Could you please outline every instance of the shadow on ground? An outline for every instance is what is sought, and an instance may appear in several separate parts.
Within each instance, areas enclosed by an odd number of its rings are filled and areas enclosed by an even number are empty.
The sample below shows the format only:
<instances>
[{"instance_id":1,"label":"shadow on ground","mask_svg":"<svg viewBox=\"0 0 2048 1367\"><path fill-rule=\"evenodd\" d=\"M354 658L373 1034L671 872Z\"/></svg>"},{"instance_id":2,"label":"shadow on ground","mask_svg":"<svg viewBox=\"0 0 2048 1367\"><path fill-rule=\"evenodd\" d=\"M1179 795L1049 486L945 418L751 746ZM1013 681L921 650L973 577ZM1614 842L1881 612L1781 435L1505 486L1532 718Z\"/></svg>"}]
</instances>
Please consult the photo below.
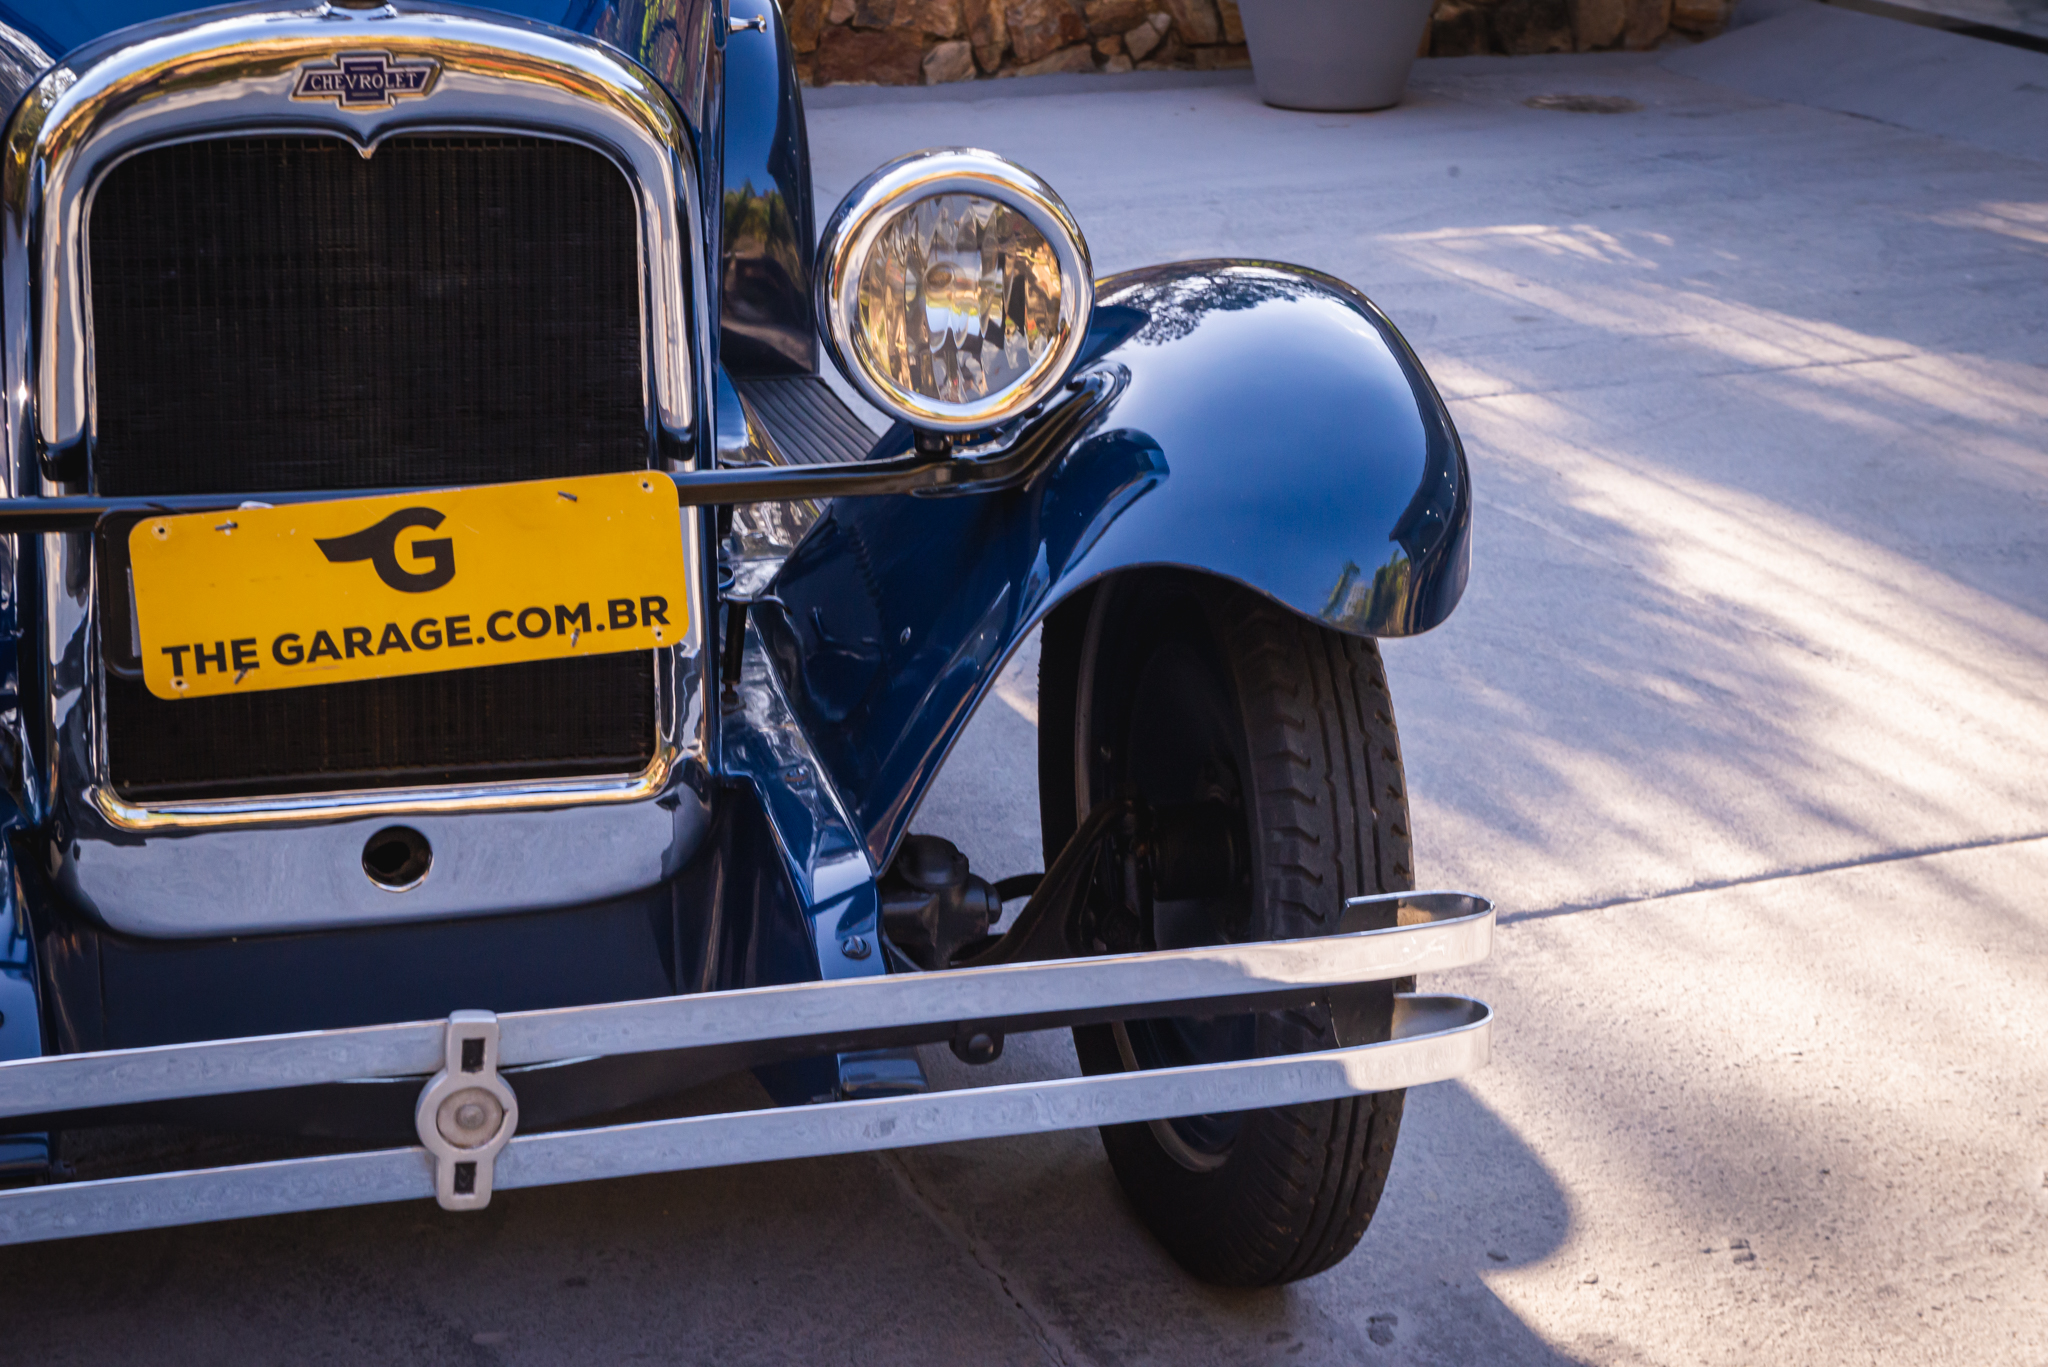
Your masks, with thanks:
<instances>
[{"instance_id":1,"label":"shadow on ground","mask_svg":"<svg viewBox=\"0 0 2048 1367\"><path fill-rule=\"evenodd\" d=\"M487 1212L453 1217L426 1205L382 1207L91 1239L0 1251L0 1305L10 1309L6 1359L59 1363L129 1359L145 1343L152 1363L246 1361L463 1363L590 1362L1103 1364L1241 1360L1249 1343L1288 1363L1356 1362L1365 1350L1390 1363L1563 1362L1485 1290L1484 1273L1548 1257L1566 1221L1561 1195L1540 1165L1470 1093L1452 1085L1416 1092L1383 1214L1354 1259L1317 1281L1267 1293L1220 1293L1194 1285L1136 1228L1091 1132L499 1194ZM701 1107L762 1105L752 1081L738 1078L697 1099ZM1019 1041L1030 1074L1066 1050L1063 1036ZM1470 1164L1487 1173L1483 1188L1460 1170Z\"/></svg>"}]
</instances>

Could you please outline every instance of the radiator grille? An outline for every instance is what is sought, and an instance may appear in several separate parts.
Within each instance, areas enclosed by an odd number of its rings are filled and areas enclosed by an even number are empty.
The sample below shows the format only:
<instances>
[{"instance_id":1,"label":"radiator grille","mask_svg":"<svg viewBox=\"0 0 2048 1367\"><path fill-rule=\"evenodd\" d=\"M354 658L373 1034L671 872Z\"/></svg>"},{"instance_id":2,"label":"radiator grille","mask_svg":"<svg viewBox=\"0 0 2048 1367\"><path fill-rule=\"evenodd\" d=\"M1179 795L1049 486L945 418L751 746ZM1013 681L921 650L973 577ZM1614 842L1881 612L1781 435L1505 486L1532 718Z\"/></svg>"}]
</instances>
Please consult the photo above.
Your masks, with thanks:
<instances>
[{"instance_id":1,"label":"radiator grille","mask_svg":"<svg viewBox=\"0 0 2048 1367\"><path fill-rule=\"evenodd\" d=\"M368 159L336 138L273 137L200 141L150 150L118 164L95 191L89 229L95 383L94 488L113 496L467 484L645 469L651 452L641 353L639 233L633 192L618 168L591 149L538 138L444 136L393 138ZM645 655L615 655L172 703L152 698L128 670L105 677L108 760L115 789L137 801L352 789L637 771L654 755L654 671ZM102 601L107 633L126 630L125 593Z\"/></svg>"},{"instance_id":2,"label":"radiator grille","mask_svg":"<svg viewBox=\"0 0 2048 1367\"><path fill-rule=\"evenodd\" d=\"M398 138L367 160L339 139L282 137L191 142L145 152L118 165L96 191L89 226L97 415L92 460L97 491L111 496L399 486L567 476L645 467L650 449L640 353L637 234L632 192L619 170L597 153L568 143L516 138Z\"/></svg>"},{"instance_id":3,"label":"radiator grille","mask_svg":"<svg viewBox=\"0 0 2048 1367\"><path fill-rule=\"evenodd\" d=\"M139 680L109 677L106 698L111 763L113 788L132 801L144 802L625 773L638 771L653 754L654 678L645 655L623 654L585 659L552 660L384 680L166 702L154 697Z\"/></svg>"}]
</instances>

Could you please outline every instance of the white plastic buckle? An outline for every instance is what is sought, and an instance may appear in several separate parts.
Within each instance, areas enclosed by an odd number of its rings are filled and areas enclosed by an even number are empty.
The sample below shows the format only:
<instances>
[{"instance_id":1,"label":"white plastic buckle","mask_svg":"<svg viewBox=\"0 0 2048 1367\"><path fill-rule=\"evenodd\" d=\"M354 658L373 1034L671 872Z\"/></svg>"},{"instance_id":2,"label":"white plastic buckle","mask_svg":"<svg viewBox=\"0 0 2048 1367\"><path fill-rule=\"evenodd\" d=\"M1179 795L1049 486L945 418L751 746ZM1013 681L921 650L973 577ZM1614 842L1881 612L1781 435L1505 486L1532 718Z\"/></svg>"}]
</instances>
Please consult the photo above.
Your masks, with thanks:
<instances>
[{"instance_id":1,"label":"white plastic buckle","mask_svg":"<svg viewBox=\"0 0 2048 1367\"><path fill-rule=\"evenodd\" d=\"M494 1012L466 1010L453 1013L448 1020L443 1070L434 1076L422 1093L416 1109L416 1126L421 1142L436 1161L436 1197L441 1207L453 1211L483 1209L491 1198L494 1160L516 1131L518 1112L515 1094L498 1073L499 1030Z\"/></svg>"}]
</instances>

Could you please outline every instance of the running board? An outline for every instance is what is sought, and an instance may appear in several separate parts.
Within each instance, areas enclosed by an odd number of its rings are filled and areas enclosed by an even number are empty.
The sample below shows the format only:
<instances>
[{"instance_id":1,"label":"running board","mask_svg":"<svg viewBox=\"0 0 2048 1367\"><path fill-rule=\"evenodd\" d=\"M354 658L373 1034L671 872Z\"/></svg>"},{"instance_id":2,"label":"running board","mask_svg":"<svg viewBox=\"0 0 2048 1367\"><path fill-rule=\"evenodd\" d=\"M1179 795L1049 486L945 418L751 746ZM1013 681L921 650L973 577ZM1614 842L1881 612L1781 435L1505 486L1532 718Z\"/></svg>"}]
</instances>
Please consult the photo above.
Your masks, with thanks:
<instances>
[{"instance_id":1,"label":"running board","mask_svg":"<svg viewBox=\"0 0 2048 1367\"><path fill-rule=\"evenodd\" d=\"M1280 1106L1405 1088L1464 1075L1488 1062L1492 1016L1485 1004L1457 996L1397 995L1391 1038L1383 1042L1273 1058L518 1135L517 1106L500 1067L601 1055L682 1050L831 1049L1163 1015L1217 1014L1327 998L1333 990L1476 962L1489 952L1494 911L1483 899L1455 893L1405 893L1347 903L1346 922L1384 918L1389 901L1403 925L1304 939L807 984L498 1016L479 1011L427 1022L0 1063L0 1116L17 1117L371 1077L424 1076L416 1147L38 1187L0 1193L0 1245L418 1198L436 1198L448 1209L476 1209L497 1190Z\"/></svg>"}]
</instances>

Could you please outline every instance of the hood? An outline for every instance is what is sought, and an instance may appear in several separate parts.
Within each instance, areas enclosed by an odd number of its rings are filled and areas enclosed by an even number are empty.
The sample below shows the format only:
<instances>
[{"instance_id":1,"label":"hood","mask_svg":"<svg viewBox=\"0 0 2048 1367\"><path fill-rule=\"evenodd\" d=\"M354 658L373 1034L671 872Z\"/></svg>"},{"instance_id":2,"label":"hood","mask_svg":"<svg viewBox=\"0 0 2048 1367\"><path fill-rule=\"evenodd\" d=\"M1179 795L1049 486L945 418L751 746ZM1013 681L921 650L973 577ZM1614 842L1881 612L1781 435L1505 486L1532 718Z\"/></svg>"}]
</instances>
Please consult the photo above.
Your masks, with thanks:
<instances>
[{"instance_id":1,"label":"hood","mask_svg":"<svg viewBox=\"0 0 2048 1367\"><path fill-rule=\"evenodd\" d=\"M667 88L701 143L716 85L717 60L724 43L723 13L725 0L501 0L497 3L463 5L468 11L534 21L596 38L634 59ZM198 16L222 7L185 4L174 0L36 0L31 6L18 0L0 0L0 27L0 38L33 43L53 62L86 45L128 27L170 19L183 14ZM273 8L295 8L289 0L280 0Z\"/></svg>"}]
</instances>

